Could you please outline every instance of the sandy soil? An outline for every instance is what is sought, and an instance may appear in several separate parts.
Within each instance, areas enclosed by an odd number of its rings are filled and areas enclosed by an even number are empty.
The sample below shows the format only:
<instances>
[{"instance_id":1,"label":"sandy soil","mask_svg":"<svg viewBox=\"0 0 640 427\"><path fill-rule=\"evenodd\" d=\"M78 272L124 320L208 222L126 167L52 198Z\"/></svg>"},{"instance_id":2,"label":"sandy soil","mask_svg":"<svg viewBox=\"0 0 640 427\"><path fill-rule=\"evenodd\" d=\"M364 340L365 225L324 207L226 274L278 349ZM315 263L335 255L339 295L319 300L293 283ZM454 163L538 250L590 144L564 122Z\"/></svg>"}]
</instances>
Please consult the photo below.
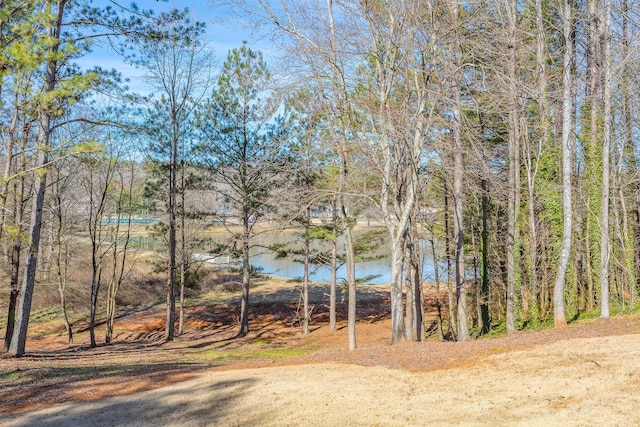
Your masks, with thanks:
<instances>
[{"instance_id":1,"label":"sandy soil","mask_svg":"<svg viewBox=\"0 0 640 427\"><path fill-rule=\"evenodd\" d=\"M546 425L571 426L640 425L640 335L567 340L529 350L491 356L471 366L420 373L384 368L330 363L207 372L191 380L149 391L90 402L71 403L0 419L4 426L135 425L243 425L283 426L316 425L406 426L411 425Z\"/></svg>"},{"instance_id":2,"label":"sandy soil","mask_svg":"<svg viewBox=\"0 0 640 427\"><path fill-rule=\"evenodd\" d=\"M359 350L352 352L346 350L346 327L330 336L319 308L311 335L303 338L284 313L288 306L270 303L253 315L254 331L243 340L235 340L222 333L226 320L210 305L190 310L191 332L168 346L144 340L159 332L148 326L162 313L161 308L132 316L127 327L133 331L136 322L151 330L125 333L117 344L90 350L79 345L63 348L51 341L21 360L0 359L0 384L2 396L0 424L8 426L117 426L121 425L312 426L342 425L357 426L460 425L628 426L640 425L640 320L638 316L586 321L560 330L520 332L510 336L459 343L429 341L388 346L389 320L378 306L362 304L358 328ZM214 351L250 352L259 349L292 348L306 351L303 356L281 359L274 358L211 360ZM42 375L26 382L11 380L11 375L28 375L31 371Z\"/></svg>"}]
</instances>

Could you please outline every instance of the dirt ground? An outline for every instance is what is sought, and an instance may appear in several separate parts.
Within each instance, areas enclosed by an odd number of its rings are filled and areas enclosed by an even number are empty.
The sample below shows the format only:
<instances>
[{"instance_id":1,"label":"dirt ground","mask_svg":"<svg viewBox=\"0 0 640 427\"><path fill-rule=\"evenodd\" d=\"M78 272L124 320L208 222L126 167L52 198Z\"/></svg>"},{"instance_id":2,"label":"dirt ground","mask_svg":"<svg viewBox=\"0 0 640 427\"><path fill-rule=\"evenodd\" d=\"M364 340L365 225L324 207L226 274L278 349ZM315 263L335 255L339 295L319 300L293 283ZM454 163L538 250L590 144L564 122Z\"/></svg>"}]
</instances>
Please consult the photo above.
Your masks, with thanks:
<instances>
[{"instance_id":1,"label":"dirt ground","mask_svg":"<svg viewBox=\"0 0 640 427\"><path fill-rule=\"evenodd\" d=\"M607 320L593 319L576 323L564 329L521 333L460 343L439 341L432 336L426 342L389 345L388 291L383 287L368 287L359 304L356 351L348 351L344 304L339 305L339 330L333 335L328 332L324 287L316 286L313 291L314 308L311 334L302 336L296 323L297 293L289 284L268 282L256 288L249 336L234 338L238 316L235 299L206 296L188 308L184 334L171 343L161 343L164 307L157 306L125 312L115 325L119 331L114 344L88 349L86 332L78 332L74 345L66 345L59 323L50 322L34 324L33 337L27 344L28 356L18 359L0 357L0 424L10 426L202 425L231 426L355 425L360 426L459 425L640 426L640 316L618 316Z\"/></svg>"}]
</instances>

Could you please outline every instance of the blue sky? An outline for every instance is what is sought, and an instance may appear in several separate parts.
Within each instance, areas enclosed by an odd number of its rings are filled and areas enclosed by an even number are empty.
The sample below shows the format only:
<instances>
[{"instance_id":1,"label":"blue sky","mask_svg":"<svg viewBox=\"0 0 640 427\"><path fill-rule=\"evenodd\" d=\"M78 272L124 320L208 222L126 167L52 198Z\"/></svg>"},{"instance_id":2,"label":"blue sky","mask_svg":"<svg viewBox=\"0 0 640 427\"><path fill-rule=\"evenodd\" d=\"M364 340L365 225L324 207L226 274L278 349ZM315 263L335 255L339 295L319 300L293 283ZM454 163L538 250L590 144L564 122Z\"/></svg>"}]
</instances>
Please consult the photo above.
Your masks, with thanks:
<instances>
[{"instance_id":1,"label":"blue sky","mask_svg":"<svg viewBox=\"0 0 640 427\"><path fill-rule=\"evenodd\" d=\"M143 10L153 9L156 14L169 11L175 7L181 10L188 7L193 19L205 23L207 27L206 38L214 52L218 63L222 63L225 59L228 51L235 47L239 47L246 39L252 48L262 50L268 59L268 43L264 41L259 41L251 35L251 31L241 28L233 21L222 16L210 6L207 0L196 1L182 0L170 0L165 2L153 0L139 0L134 2ZM96 46L90 54L76 61L82 67L88 69L98 65L106 69L116 69L125 77L130 79L129 87L136 91L146 91L140 82L143 71L126 64L121 57L110 49ZM93 5L100 6L109 4L108 0L93 0ZM122 0L120 4L127 5L131 4L131 0Z\"/></svg>"}]
</instances>

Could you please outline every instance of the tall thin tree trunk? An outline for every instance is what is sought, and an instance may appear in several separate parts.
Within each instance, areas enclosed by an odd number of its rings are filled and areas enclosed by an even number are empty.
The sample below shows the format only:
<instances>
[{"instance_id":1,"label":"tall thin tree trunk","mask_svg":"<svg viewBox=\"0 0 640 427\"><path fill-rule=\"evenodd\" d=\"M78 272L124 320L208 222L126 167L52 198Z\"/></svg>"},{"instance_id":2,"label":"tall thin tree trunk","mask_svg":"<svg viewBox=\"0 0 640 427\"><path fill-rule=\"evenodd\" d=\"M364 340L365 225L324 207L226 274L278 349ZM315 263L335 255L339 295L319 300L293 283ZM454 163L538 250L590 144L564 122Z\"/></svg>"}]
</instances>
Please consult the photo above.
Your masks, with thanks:
<instances>
[{"instance_id":1,"label":"tall thin tree trunk","mask_svg":"<svg viewBox=\"0 0 640 427\"><path fill-rule=\"evenodd\" d=\"M462 51L462 43L458 35L460 23L459 19L460 3L453 3L449 5L452 18L452 23L455 33L451 48L452 62L453 83L450 89L452 93L451 104L452 120L451 124L453 143L453 158L454 162L453 173L453 198L454 220L455 264L457 317L457 341L466 341L469 337L469 333L467 309L467 293L465 275L463 210L464 201L463 197L464 177L463 143L462 138L462 79L460 75Z\"/></svg>"},{"instance_id":2,"label":"tall thin tree trunk","mask_svg":"<svg viewBox=\"0 0 640 427\"><path fill-rule=\"evenodd\" d=\"M347 211L346 200L344 192L348 179L349 168L347 138L345 125L343 124L340 130L339 150L340 154L340 173L338 195L338 200L341 222L341 226L344 232L346 265L348 293L348 323L349 349L354 351L357 347L356 336L356 310L357 304L356 299L357 295L355 277L355 259L352 230ZM332 81L334 88L334 98L340 124L346 119L350 118L348 100L348 93L344 79L344 74L338 56L338 51L333 12L333 0L326 0L327 14L330 37L330 63L332 67Z\"/></svg>"},{"instance_id":3,"label":"tall thin tree trunk","mask_svg":"<svg viewBox=\"0 0 640 427\"><path fill-rule=\"evenodd\" d=\"M459 126L460 126L461 114L459 108L454 111L455 120L454 131L454 145L455 149L454 160L454 223L455 249L455 267L456 287L457 309L457 337L458 341L466 341L469 337L469 333L467 315L466 288L465 275L464 249L463 210L463 174L464 176L462 153L462 144Z\"/></svg>"},{"instance_id":4,"label":"tall thin tree trunk","mask_svg":"<svg viewBox=\"0 0 640 427\"><path fill-rule=\"evenodd\" d=\"M415 312L414 279L411 262L411 245L409 233L407 231L407 242L404 246L405 248L404 252L405 276L405 292L406 296L405 313L405 327L404 336L405 340L409 341L413 340L416 314Z\"/></svg>"},{"instance_id":5,"label":"tall thin tree trunk","mask_svg":"<svg viewBox=\"0 0 640 427\"><path fill-rule=\"evenodd\" d=\"M434 268L434 278L436 286L436 300L437 318L438 336L440 340L444 340L444 332L442 323L442 317L440 287L440 282L438 260L436 253L435 245L434 241L433 230L431 230L431 234L430 243L432 251L432 256Z\"/></svg>"},{"instance_id":6,"label":"tall thin tree trunk","mask_svg":"<svg viewBox=\"0 0 640 427\"><path fill-rule=\"evenodd\" d=\"M456 340L457 328L455 317L455 303L451 277L452 276L451 259L450 229L449 210L449 201L447 184L443 178L444 192L444 212L445 234L445 254L447 266L447 288L448 310L448 315L449 331L453 339Z\"/></svg>"},{"instance_id":7,"label":"tall thin tree trunk","mask_svg":"<svg viewBox=\"0 0 640 427\"><path fill-rule=\"evenodd\" d=\"M7 312L7 323L5 331L4 351L7 352L9 349L10 344L13 334L15 326L15 318L17 303L19 292L17 286L14 288L12 287L10 291L8 307ZM12 263L12 271L14 265L16 265Z\"/></svg>"},{"instance_id":8,"label":"tall thin tree trunk","mask_svg":"<svg viewBox=\"0 0 640 427\"><path fill-rule=\"evenodd\" d=\"M248 317L249 305L250 275L250 258L249 254L250 244L250 220L247 206L244 207L242 217L243 224L242 245L242 263L243 267L242 280L242 288L241 311L240 327L239 336L245 336L249 331L249 321Z\"/></svg>"},{"instance_id":9,"label":"tall thin tree trunk","mask_svg":"<svg viewBox=\"0 0 640 427\"><path fill-rule=\"evenodd\" d=\"M331 272L330 295L330 302L329 306L330 316L330 333L333 334L336 332L336 297L337 275L337 238L338 234L337 211L336 197L332 197L332 233L333 233L331 241Z\"/></svg>"},{"instance_id":10,"label":"tall thin tree trunk","mask_svg":"<svg viewBox=\"0 0 640 427\"><path fill-rule=\"evenodd\" d=\"M610 154L611 122L611 93L610 89L611 81L610 40L611 0L604 0L605 6L601 13L601 21L605 23L602 32L604 42L602 59L603 63L604 82L603 83L603 102L604 106L603 125L602 160L602 193L601 216L602 223L601 238L601 317L605 318L609 318L609 259L610 255L609 222L610 175L610 163L609 158Z\"/></svg>"},{"instance_id":11,"label":"tall thin tree trunk","mask_svg":"<svg viewBox=\"0 0 640 427\"><path fill-rule=\"evenodd\" d=\"M598 176L599 169L602 165L601 160L597 154L600 148L600 95L600 53L598 0L587 0L587 30L588 34L587 55L587 82L586 92L589 109L589 141L585 163L585 171L587 175L587 197L586 212L589 241L585 248L587 259L588 310L592 311L595 301L598 276L594 270L598 268L596 257L598 253L603 248L598 247L602 237L601 223L602 219L597 201L602 196L601 192L602 176Z\"/></svg>"},{"instance_id":12,"label":"tall thin tree trunk","mask_svg":"<svg viewBox=\"0 0 640 427\"><path fill-rule=\"evenodd\" d=\"M184 331L184 315L185 309L184 305L185 295L185 285L188 268L190 264L190 260L187 253L186 244L186 234L185 194L186 193L185 184L184 144L183 143L182 148L180 175L180 196L181 200L180 215L180 222L181 236L180 234L181 251L180 274L179 319L178 335L181 335Z\"/></svg>"},{"instance_id":13,"label":"tall thin tree trunk","mask_svg":"<svg viewBox=\"0 0 640 427\"><path fill-rule=\"evenodd\" d=\"M48 148L50 143L52 114L41 105L38 112L39 133L37 139L37 157L34 187L35 195L33 202L27 264L22 285L20 290L16 321L14 332L9 349L9 354L19 357L24 355L29 320L34 289L41 234L42 219L47 173L45 166L48 160ZM47 29L48 37L52 42L48 48L51 58L46 64L45 73L45 82L43 90L44 94L52 94L56 88L58 67L57 56L66 1L61 1L57 6L55 21ZM51 3L47 2L44 7L50 13L53 9Z\"/></svg>"},{"instance_id":14,"label":"tall thin tree trunk","mask_svg":"<svg viewBox=\"0 0 640 427\"><path fill-rule=\"evenodd\" d=\"M508 121L509 127L508 144L509 160L508 183L508 204L507 257L506 329L508 334L515 333L515 293L516 271L516 241L518 234L517 218L519 209L519 175L520 171L519 156L519 140L520 136L519 125L519 106L516 80L517 82L517 1L507 0L509 34L508 38L509 52L508 68L509 82L509 104Z\"/></svg>"},{"instance_id":15,"label":"tall thin tree trunk","mask_svg":"<svg viewBox=\"0 0 640 427\"><path fill-rule=\"evenodd\" d=\"M121 217L119 212L115 216L116 224L112 233L112 251L111 255L112 261L112 267L111 276L107 284L107 296L106 325L105 341L107 344L111 343L113 336L113 329L116 312L116 292L118 264L119 244L118 240Z\"/></svg>"},{"instance_id":16,"label":"tall thin tree trunk","mask_svg":"<svg viewBox=\"0 0 640 427\"><path fill-rule=\"evenodd\" d=\"M564 299L565 278L571 249L572 231L571 180L571 128L572 124L571 75L572 43L572 18L570 0L564 0L561 13L563 26L564 45L563 64L563 77L562 81L563 93L562 98L563 102L562 115L562 191L563 213L563 237L558 269L555 282L554 295L554 323L556 328L566 326L566 319Z\"/></svg>"},{"instance_id":17,"label":"tall thin tree trunk","mask_svg":"<svg viewBox=\"0 0 640 427\"><path fill-rule=\"evenodd\" d=\"M463 185L464 177L463 154L462 138L461 131L460 88L456 87L454 95L453 120L454 168L454 183L453 187L454 209L454 225L455 259L456 293L457 307L457 341L464 341L469 338L469 334L467 310L467 296L465 274L464 247L463 208Z\"/></svg>"},{"instance_id":18,"label":"tall thin tree trunk","mask_svg":"<svg viewBox=\"0 0 640 427\"><path fill-rule=\"evenodd\" d=\"M345 244L346 266L348 290L348 327L349 349L354 351L357 347L356 334L356 320L357 296L355 274L355 261L352 230L348 222L348 216L346 211L346 207L344 203L344 197L342 194L341 199L341 207L344 224L343 224L345 235Z\"/></svg>"},{"instance_id":19,"label":"tall thin tree trunk","mask_svg":"<svg viewBox=\"0 0 640 427\"><path fill-rule=\"evenodd\" d=\"M404 238L401 237L392 242L391 259L391 306L392 328L392 338L391 343L394 344L400 340L405 339L405 335L404 308L403 301L402 282L404 258Z\"/></svg>"},{"instance_id":20,"label":"tall thin tree trunk","mask_svg":"<svg viewBox=\"0 0 640 427\"><path fill-rule=\"evenodd\" d=\"M546 34L544 24L542 0L536 0L535 4L536 18L536 69L538 88L539 124L539 138L535 152L535 159L531 158L532 152L527 153L525 160L527 176L528 206L529 258L530 262L529 283L529 303L530 311L527 315L536 322L540 316L540 287L539 278L541 278L538 253L538 237L536 208L536 177L541 154L548 144L550 129L548 113L546 58L545 52L546 48Z\"/></svg>"},{"instance_id":21,"label":"tall thin tree trunk","mask_svg":"<svg viewBox=\"0 0 640 427\"><path fill-rule=\"evenodd\" d=\"M62 201L59 192L56 192L56 214L57 223L56 232L56 244L57 248L56 261L58 288L63 321L66 329L69 343L73 343L73 331L67 313L66 298L68 263L68 247L66 243L63 243L63 237L64 219Z\"/></svg>"},{"instance_id":22,"label":"tall thin tree trunk","mask_svg":"<svg viewBox=\"0 0 640 427\"><path fill-rule=\"evenodd\" d=\"M471 246L472 260L473 282L472 307L474 308L471 315L472 325L482 329L482 319L480 307L480 282L478 254L478 249L476 241L476 229L472 224L469 234Z\"/></svg>"},{"instance_id":23,"label":"tall thin tree trunk","mask_svg":"<svg viewBox=\"0 0 640 427\"><path fill-rule=\"evenodd\" d=\"M627 243L629 271L631 283L629 284L632 300L631 305L633 306L639 289L640 281L640 200L637 195L640 195L640 183L636 182L632 187L631 207L629 214L633 214L633 227L629 230L625 226L625 232ZM626 72L622 79L621 86L621 90L623 121L623 149L629 164L633 166L633 171L638 169L634 148L630 88L630 77ZM630 49L629 30L629 9L628 0L624 0L622 6L622 38L623 58L628 58L631 53ZM625 189L621 186L619 190L622 196ZM624 196L620 198L624 201Z\"/></svg>"},{"instance_id":24,"label":"tall thin tree trunk","mask_svg":"<svg viewBox=\"0 0 640 427\"><path fill-rule=\"evenodd\" d=\"M307 335L309 332L309 315L310 317L309 308L309 268L310 246L310 206L307 206L305 213L305 224L304 247L304 261L303 284L303 290L302 294L303 304L303 319L302 323L303 335Z\"/></svg>"},{"instance_id":25,"label":"tall thin tree trunk","mask_svg":"<svg viewBox=\"0 0 640 427\"><path fill-rule=\"evenodd\" d=\"M357 298L357 294L355 274L355 261L354 242L351 222L348 215L344 192L348 177L348 162L346 142L346 136L342 134L341 157L342 164L339 187L339 198L342 226L344 231L346 267L348 292L348 333L349 349L354 351L357 347L356 334Z\"/></svg>"},{"instance_id":26,"label":"tall thin tree trunk","mask_svg":"<svg viewBox=\"0 0 640 427\"><path fill-rule=\"evenodd\" d=\"M90 307L89 332L90 334L90 348L96 348L97 344L95 333L95 329L97 310L97 304L99 289L101 285L102 263L102 257L100 260L96 260L95 255L97 249L94 249L93 260L93 270L91 290Z\"/></svg>"},{"instance_id":27,"label":"tall thin tree trunk","mask_svg":"<svg viewBox=\"0 0 640 427\"><path fill-rule=\"evenodd\" d=\"M488 266L488 228L487 224L488 220L488 197L487 180L483 178L481 182L482 196L481 208L482 212L481 250L482 254L481 263L481 278L480 307L482 323L482 333L484 334L489 332L491 326L491 322L489 308L489 289Z\"/></svg>"},{"instance_id":28,"label":"tall thin tree trunk","mask_svg":"<svg viewBox=\"0 0 640 427\"><path fill-rule=\"evenodd\" d=\"M610 187L609 175L610 171L609 160L609 155L611 144L611 60L609 51L611 22L611 0L604 0L604 8L601 13L602 14L601 21L605 23L602 32L602 36L604 40L602 59L604 79L603 86L603 94L604 114L602 118L603 123L602 136L602 202L600 214L602 218L602 227L600 245L600 297L601 301L600 316L605 318L609 317L609 257L611 250L611 243L609 239L609 199Z\"/></svg>"},{"instance_id":29,"label":"tall thin tree trunk","mask_svg":"<svg viewBox=\"0 0 640 427\"><path fill-rule=\"evenodd\" d=\"M411 235L410 257L409 256L411 266L410 273L413 278L413 300L412 305L414 306L415 314L415 327L416 341L420 342L424 341L424 335L425 331L424 322L424 307L423 298L422 275L419 238L415 225L411 227Z\"/></svg>"},{"instance_id":30,"label":"tall thin tree trunk","mask_svg":"<svg viewBox=\"0 0 640 427\"><path fill-rule=\"evenodd\" d=\"M186 263L185 254L184 251L180 259L182 259L180 267L180 283L179 306L179 310L178 335L182 335L184 331L184 316L185 292L186 270Z\"/></svg>"},{"instance_id":31,"label":"tall thin tree trunk","mask_svg":"<svg viewBox=\"0 0 640 427\"><path fill-rule=\"evenodd\" d=\"M5 335L4 351L8 351L13 335L15 324L15 319L19 290L19 279L23 245L21 237L22 229L20 225L22 221L24 204L25 176L19 177L19 183L16 185L17 189L14 195L14 224L17 228L18 232L14 238L11 245L10 260L10 291L7 318L7 323ZM27 141L23 141L22 160L22 169L26 169L26 162L24 150Z\"/></svg>"},{"instance_id":32,"label":"tall thin tree trunk","mask_svg":"<svg viewBox=\"0 0 640 427\"><path fill-rule=\"evenodd\" d=\"M50 115L42 111L40 121L40 132L38 138L39 145L37 166L39 170L35 175L35 181L34 185L35 195L33 203L31 222L31 228L26 269L20 291L14 332L9 349L9 355L20 357L24 355L28 326L35 283L41 232L42 218L47 174L44 168L47 162L47 150L50 134Z\"/></svg>"},{"instance_id":33,"label":"tall thin tree trunk","mask_svg":"<svg viewBox=\"0 0 640 427\"><path fill-rule=\"evenodd\" d=\"M172 112L172 126L173 132L172 136L169 187L169 237L168 242L169 248L169 272L167 292L167 310L165 330L165 342L173 341L175 330L175 322L176 296L177 286L176 281L177 277L176 246L176 226L177 208L176 204L177 188L178 137L176 113Z\"/></svg>"}]
</instances>

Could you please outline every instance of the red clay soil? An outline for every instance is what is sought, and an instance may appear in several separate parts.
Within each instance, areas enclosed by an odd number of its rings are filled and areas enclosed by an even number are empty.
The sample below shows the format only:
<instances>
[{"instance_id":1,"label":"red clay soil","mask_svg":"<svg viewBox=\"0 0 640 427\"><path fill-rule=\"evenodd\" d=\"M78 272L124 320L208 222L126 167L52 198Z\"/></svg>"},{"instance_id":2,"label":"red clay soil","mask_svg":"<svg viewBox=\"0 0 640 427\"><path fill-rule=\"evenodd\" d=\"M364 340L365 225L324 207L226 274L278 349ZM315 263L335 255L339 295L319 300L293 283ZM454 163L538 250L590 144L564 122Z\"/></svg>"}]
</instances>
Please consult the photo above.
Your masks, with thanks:
<instances>
[{"instance_id":1,"label":"red clay soil","mask_svg":"<svg viewBox=\"0 0 640 427\"><path fill-rule=\"evenodd\" d=\"M424 371L471 365L490 355L520 350L568 339L633 334L640 334L640 316L620 316L605 320L594 319L577 323L563 329L532 332L522 331L509 336L471 340L463 343L443 342L432 336L422 343L404 342L390 347L390 324L387 300L359 303L357 332L358 350L348 352L344 304L340 305L338 332L329 334L327 309L321 305L315 306L309 335L302 337L296 318L296 304L273 303L254 304L250 319L251 331L246 337L236 338L238 312L236 306L223 304L192 307L187 310L184 333L169 344L163 342L164 308L159 306L121 316L115 325L119 333L112 344L89 349L86 331L76 333L76 344L66 345L62 330L28 341L26 357L18 358L0 357L0 412L13 413L51 406L62 402L97 399L160 387L190 378L210 369L230 369L326 362L338 362L370 366L375 365L401 370ZM277 358L244 356L257 350L267 352L276 349L296 351L303 356ZM33 326L32 333L52 327L40 324Z\"/></svg>"}]
</instances>

